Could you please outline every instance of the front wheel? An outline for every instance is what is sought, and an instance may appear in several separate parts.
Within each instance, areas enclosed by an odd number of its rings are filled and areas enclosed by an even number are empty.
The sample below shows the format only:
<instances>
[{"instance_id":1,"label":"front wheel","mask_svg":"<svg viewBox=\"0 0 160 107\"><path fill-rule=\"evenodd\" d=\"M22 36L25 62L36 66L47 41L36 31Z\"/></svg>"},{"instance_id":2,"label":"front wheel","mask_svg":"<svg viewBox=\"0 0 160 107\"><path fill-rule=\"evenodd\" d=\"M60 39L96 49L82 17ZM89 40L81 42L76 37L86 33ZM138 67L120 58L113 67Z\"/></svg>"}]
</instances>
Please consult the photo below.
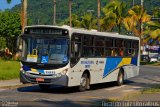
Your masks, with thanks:
<instances>
[{"instance_id":1,"label":"front wheel","mask_svg":"<svg viewBox=\"0 0 160 107\"><path fill-rule=\"evenodd\" d=\"M81 92L86 90L87 89L91 88L90 87L89 83L89 79L87 75L88 74L83 74L80 81L79 91L81 91Z\"/></svg>"},{"instance_id":2,"label":"front wheel","mask_svg":"<svg viewBox=\"0 0 160 107\"><path fill-rule=\"evenodd\" d=\"M124 74L122 70L121 69L118 75L117 82L118 87L119 86L123 85L124 81Z\"/></svg>"}]
</instances>

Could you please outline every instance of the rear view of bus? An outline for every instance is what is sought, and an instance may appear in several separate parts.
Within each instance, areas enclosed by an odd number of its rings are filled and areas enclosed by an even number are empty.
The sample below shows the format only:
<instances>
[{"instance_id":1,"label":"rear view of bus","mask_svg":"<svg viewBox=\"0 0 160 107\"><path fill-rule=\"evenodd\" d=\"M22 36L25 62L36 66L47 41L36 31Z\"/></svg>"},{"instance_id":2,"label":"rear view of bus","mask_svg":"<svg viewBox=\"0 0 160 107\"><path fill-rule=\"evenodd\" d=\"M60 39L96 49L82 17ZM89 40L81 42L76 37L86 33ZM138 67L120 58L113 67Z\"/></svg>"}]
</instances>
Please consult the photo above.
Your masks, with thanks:
<instances>
[{"instance_id":1,"label":"rear view of bus","mask_svg":"<svg viewBox=\"0 0 160 107\"><path fill-rule=\"evenodd\" d=\"M49 88L51 84L65 86L67 86L68 81L68 77L66 75L68 68L67 66L69 62L69 34L68 30L64 29L51 27L47 26L33 26L31 27L27 27L24 29L24 33L22 36L22 47L23 45L22 52L21 66L20 75L20 81L23 83L38 83L41 88L43 89L47 89Z\"/></svg>"}]
</instances>

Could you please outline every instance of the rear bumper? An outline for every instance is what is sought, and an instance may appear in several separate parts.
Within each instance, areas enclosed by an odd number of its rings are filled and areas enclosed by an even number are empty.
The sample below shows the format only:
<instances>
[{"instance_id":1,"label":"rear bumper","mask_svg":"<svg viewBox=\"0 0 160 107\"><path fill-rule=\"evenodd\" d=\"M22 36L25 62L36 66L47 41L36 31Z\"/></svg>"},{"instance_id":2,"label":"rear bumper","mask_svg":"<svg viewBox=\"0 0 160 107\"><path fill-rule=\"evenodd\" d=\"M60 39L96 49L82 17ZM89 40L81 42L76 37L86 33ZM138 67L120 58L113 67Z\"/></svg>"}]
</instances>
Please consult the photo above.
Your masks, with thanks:
<instances>
[{"instance_id":1,"label":"rear bumper","mask_svg":"<svg viewBox=\"0 0 160 107\"><path fill-rule=\"evenodd\" d=\"M51 76L43 76L37 75L27 74L27 75L24 73L20 72L20 82L24 83L24 84L28 83L37 84L44 84L53 85L64 86L68 86L68 76L67 75L63 75L60 77L55 78ZM37 83L36 78L44 78L44 82L38 82Z\"/></svg>"}]
</instances>

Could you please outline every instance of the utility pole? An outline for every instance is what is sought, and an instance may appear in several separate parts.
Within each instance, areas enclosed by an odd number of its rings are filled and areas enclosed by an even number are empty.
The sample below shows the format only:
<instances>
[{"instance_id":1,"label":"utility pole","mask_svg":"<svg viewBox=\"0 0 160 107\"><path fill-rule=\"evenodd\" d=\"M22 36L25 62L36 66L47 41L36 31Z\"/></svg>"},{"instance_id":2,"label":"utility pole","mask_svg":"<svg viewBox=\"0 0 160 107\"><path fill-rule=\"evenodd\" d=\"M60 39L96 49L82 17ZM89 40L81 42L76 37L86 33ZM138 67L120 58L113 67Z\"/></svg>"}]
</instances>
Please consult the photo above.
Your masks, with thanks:
<instances>
[{"instance_id":1,"label":"utility pole","mask_svg":"<svg viewBox=\"0 0 160 107\"><path fill-rule=\"evenodd\" d=\"M54 16L53 21L53 25L56 25L56 0L53 1L54 9L54 15L53 18Z\"/></svg>"},{"instance_id":2,"label":"utility pole","mask_svg":"<svg viewBox=\"0 0 160 107\"><path fill-rule=\"evenodd\" d=\"M141 0L141 8L142 6L141 11L143 11L144 7L143 2L144 4L144 0ZM141 34L142 36L143 28L143 23L141 21Z\"/></svg>"},{"instance_id":3,"label":"utility pole","mask_svg":"<svg viewBox=\"0 0 160 107\"><path fill-rule=\"evenodd\" d=\"M142 49L142 55L144 50L143 37L143 24L141 20L141 33L140 37ZM143 11L144 7L143 2L144 4L144 0L141 0L141 11Z\"/></svg>"},{"instance_id":4,"label":"utility pole","mask_svg":"<svg viewBox=\"0 0 160 107\"><path fill-rule=\"evenodd\" d=\"M100 2L102 1L98 0L97 0L98 4L98 10L97 8L98 12L98 31L100 31L100 11L101 13L100 8Z\"/></svg>"},{"instance_id":5,"label":"utility pole","mask_svg":"<svg viewBox=\"0 0 160 107\"><path fill-rule=\"evenodd\" d=\"M23 31L25 26L27 26L27 0L22 0L22 12L21 13L22 17L21 21L22 19L22 24L21 22L22 26L22 31Z\"/></svg>"},{"instance_id":6,"label":"utility pole","mask_svg":"<svg viewBox=\"0 0 160 107\"><path fill-rule=\"evenodd\" d=\"M135 4L134 0L133 1L133 8Z\"/></svg>"},{"instance_id":7,"label":"utility pole","mask_svg":"<svg viewBox=\"0 0 160 107\"><path fill-rule=\"evenodd\" d=\"M72 0L69 0L69 17L70 23L70 27L72 27Z\"/></svg>"}]
</instances>

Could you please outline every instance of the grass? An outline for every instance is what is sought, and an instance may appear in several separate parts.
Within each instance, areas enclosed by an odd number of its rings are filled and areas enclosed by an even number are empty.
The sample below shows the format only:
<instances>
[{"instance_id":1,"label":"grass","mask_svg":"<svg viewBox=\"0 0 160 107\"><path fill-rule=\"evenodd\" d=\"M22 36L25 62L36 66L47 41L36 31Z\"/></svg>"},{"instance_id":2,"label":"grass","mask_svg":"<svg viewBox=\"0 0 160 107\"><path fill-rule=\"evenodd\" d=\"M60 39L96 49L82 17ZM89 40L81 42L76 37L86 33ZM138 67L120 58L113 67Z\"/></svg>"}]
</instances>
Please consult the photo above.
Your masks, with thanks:
<instances>
[{"instance_id":1,"label":"grass","mask_svg":"<svg viewBox=\"0 0 160 107\"><path fill-rule=\"evenodd\" d=\"M151 65L156 66L160 66L160 62L145 62L141 61L140 64L143 65Z\"/></svg>"},{"instance_id":2,"label":"grass","mask_svg":"<svg viewBox=\"0 0 160 107\"><path fill-rule=\"evenodd\" d=\"M150 94L148 93L152 94L156 93L160 93L160 86L156 86L154 87L148 88L141 90L141 93L144 94Z\"/></svg>"},{"instance_id":3,"label":"grass","mask_svg":"<svg viewBox=\"0 0 160 107\"><path fill-rule=\"evenodd\" d=\"M0 59L0 80L7 80L19 78L19 74L20 64L18 61L7 61Z\"/></svg>"}]
</instances>

